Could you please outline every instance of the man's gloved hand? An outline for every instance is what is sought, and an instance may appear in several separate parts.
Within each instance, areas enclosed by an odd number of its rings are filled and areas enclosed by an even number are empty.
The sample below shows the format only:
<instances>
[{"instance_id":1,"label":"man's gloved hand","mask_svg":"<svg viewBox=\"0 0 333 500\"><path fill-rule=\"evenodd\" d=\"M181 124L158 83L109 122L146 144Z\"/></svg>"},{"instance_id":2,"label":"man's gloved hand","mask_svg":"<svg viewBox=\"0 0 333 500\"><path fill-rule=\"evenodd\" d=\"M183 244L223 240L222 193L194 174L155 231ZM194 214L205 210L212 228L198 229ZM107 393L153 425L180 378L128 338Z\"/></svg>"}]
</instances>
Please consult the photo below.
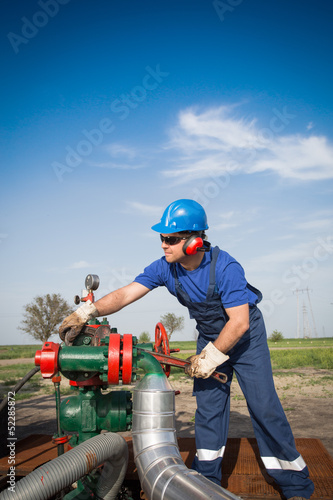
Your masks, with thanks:
<instances>
[{"instance_id":1,"label":"man's gloved hand","mask_svg":"<svg viewBox=\"0 0 333 500\"><path fill-rule=\"evenodd\" d=\"M92 302L88 300L80 307L74 312L66 318L61 325L59 329L59 333L60 337L67 345L71 345L71 344L75 338L80 332L82 328L88 320L98 316L99 314L96 308ZM65 335L70 329L70 335Z\"/></svg>"},{"instance_id":2,"label":"man's gloved hand","mask_svg":"<svg viewBox=\"0 0 333 500\"><path fill-rule=\"evenodd\" d=\"M191 361L191 365L189 365L185 368L185 372L192 377L201 378L207 378L214 372L217 367L229 359L229 356L224 354L216 348L212 342L209 342L200 354L192 356L188 359Z\"/></svg>"}]
</instances>

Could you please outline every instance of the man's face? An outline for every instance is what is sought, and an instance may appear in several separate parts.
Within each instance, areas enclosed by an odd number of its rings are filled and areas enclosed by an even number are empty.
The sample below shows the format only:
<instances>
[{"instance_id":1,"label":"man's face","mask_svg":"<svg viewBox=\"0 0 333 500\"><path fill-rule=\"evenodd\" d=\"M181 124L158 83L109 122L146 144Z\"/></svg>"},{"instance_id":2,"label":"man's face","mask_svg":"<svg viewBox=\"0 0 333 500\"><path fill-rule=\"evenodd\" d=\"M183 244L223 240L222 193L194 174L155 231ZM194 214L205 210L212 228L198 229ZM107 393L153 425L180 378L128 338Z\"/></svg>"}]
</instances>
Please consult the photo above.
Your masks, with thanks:
<instances>
[{"instance_id":1,"label":"man's face","mask_svg":"<svg viewBox=\"0 0 333 500\"><path fill-rule=\"evenodd\" d=\"M183 247L187 239L182 239L177 243L172 245L167 243L167 241L163 241L161 245L165 255L166 261L169 263L182 262L185 258L186 260L186 256L183 252ZM173 233L171 234L162 234L163 237L174 237L183 238L185 235L178 233Z\"/></svg>"}]
</instances>

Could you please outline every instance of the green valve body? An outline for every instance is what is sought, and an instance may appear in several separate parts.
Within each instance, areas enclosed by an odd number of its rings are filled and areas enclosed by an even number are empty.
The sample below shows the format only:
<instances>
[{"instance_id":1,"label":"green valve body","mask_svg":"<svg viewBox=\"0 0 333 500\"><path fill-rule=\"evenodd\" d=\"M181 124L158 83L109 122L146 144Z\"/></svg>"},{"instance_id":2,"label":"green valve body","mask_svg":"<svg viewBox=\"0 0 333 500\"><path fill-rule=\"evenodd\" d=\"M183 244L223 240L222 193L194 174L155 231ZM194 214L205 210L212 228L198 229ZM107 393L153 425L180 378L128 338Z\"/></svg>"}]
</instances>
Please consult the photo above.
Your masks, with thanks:
<instances>
[{"instance_id":1,"label":"green valve body","mask_svg":"<svg viewBox=\"0 0 333 500\"><path fill-rule=\"evenodd\" d=\"M82 345L80 346L62 346L59 352L58 360L61 372L67 378L71 380L83 380L91 378L93 375L98 373L100 375L107 374L108 370L108 346L96 346Z\"/></svg>"},{"instance_id":2,"label":"green valve body","mask_svg":"<svg viewBox=\"0 0 333 500\"><path fill-rule=\"evenodd\" d=\"M74 446L98 434L102 431L123 432L131 429L132 419L132 409L131 392L124 390L116 390L106 393L105 389L120 383L127 385L133 383L137 378L136 374L138 367L146 373L156 373L163 372L159 363L148 352L140 352L137 348L153 351L153 344L138 344L136 338L129 334L121 335L108 329L110 333L97 339L97 336L90 336L82 332L75 340L74 345L56 344L49 342L45 343L42 350L37 352L35 357L36 363L40 365L42 375L46 378L52 378L58 371L69 380L75 395L63 397L59 409L59 434L64 433L75 434L71 439L70 444Z\"/></svg>"},{"instance_id":3,"label":"green valve body","mask_svg":"<svg viewBox=\"0 0 333 500\"><path fill-rule=\"evenodd\" d=\"M76 390L78 394L64 398L60 407L60 417L62 429L68 432L74 432L78 434L78 442L82 442L90 438L104 430L114 432L128 431L131 427L132 417L132 411L131 392L117 390L106 394L102 394L101 389L96 387L93 389L84 387Z\"/></svg>"}]
</instances>

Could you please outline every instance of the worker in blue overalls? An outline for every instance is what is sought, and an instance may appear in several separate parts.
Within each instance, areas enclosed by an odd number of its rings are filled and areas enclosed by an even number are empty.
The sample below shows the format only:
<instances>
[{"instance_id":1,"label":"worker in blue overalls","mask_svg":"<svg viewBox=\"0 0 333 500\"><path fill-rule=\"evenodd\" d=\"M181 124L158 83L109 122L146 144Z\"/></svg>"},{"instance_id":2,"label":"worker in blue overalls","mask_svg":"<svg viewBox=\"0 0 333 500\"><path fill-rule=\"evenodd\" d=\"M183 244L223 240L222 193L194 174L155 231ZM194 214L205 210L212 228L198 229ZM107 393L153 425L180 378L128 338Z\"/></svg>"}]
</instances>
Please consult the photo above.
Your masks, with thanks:
<instances>
[{"instance_id":1,"label":"worker in blue overalls","mask_svg":"<svg viewBox=\"0 0 333 500\"><path fill-rule=\"evenodd\" d=\"M199 335L197 343L197 354L191 357L191 364L187 369L188 374L194 378L194 392L197 402L195 421L196 454L192 467L217 484L221 484L221 464L227 440L230 408L230 386L234 371L246 399L261 457L267 471L275 480L286 499L301 500L309 499L314 489L306 464L296 449L293 435L275 390L264 322L257 305L263 297L259 291L247 283L242 266L226 252L210 245L206 240L205 232L208 228L206 213L201 205L192 200L182 199L170 204L163 214L160 222L151 228L159 232L165 256L149 265L132 283L107 295L93 304L87 302L65 320L60 328L60 336L64 341L69 327L78 333L88 319L113 313L142 297L157 286L164 286L189 310L190 316L196 320ZM228 375L228 384L222 384L209 377L217 368Z\"/></svg>"}]
</instances>

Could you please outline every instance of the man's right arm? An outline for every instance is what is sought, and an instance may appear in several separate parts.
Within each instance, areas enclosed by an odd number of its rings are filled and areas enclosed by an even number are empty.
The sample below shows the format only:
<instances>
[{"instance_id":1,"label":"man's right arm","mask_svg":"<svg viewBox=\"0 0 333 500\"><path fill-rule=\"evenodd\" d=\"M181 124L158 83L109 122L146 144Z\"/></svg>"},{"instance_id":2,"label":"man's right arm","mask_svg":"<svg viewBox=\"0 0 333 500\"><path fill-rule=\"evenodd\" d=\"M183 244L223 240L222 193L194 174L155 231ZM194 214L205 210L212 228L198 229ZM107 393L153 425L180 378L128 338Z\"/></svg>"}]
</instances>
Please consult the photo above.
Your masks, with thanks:
<instances>
[{"instance_id":1,"label":"man's right arm","mask_svg":"<svg viewBox=\"0 0 333 500\"><path fill-rule=\"evenodd\" d=\"M120 310L124 307L132 303L146 295L150 290L150 289L141 284L136 282L132 282L132 283L114 291L108 294L94 303L95 306L98 312L98 316L104 316L115 313Z\"/></svg>"},{"instance_id":2,"label":"man's right arm","mask_svg":"<svg viewBox=\"0 0 333 500\"><path fill-rule=\"evenodd\" d=\"M148 293L151 290L140 283L134 282L110 293L94 303L87 301L67 318L65 318L59 329L60 338L67 343L71 343L75 337L79 334L86 322L95 317L108 315L116 312L120 310L124 307L134 302Z\"/></svg>"}]
</instances>

